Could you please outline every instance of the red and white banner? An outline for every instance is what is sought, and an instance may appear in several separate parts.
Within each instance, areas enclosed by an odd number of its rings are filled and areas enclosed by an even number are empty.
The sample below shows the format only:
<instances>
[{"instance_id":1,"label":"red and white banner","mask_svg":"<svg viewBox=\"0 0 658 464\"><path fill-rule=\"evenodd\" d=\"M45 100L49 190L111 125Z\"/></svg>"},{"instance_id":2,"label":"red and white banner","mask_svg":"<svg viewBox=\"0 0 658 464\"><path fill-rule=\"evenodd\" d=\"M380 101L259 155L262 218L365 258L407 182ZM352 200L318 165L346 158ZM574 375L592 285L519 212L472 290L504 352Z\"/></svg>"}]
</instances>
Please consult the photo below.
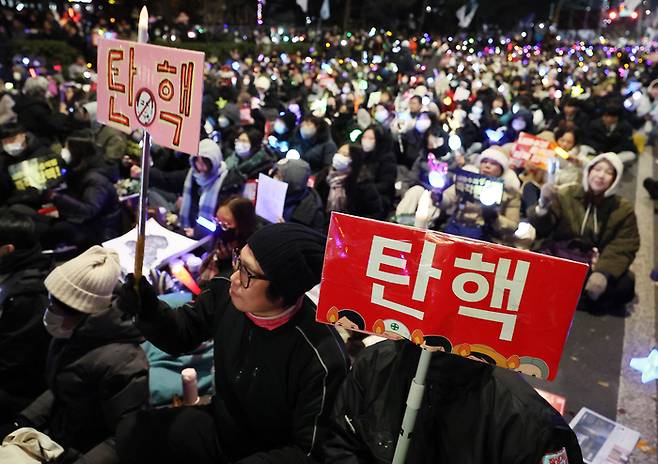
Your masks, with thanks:
<instances>
[{"instance_id":1,"label":"red and white banner","mask_svg":"<svg viewBox=\"0 0 658 464\"><path fill-rule=\"evenodd\" d=\"M560 358L587 271L585 264L488 243L410 227L334 213L330 223L317 316L319 322L335 324L351 329L394 338L407 338L422 346L439 349L516 370L548 380L555 379Z\"/></svg>"},{"instance_id":2,"label":"red and white banner","mask_svg":"<svg viewBox=\"0 0 658 464\"><path fill-rule=\"evenodd\" d=\"M203 86L204 54L199 52L119 40L101 39L98 48L98 101L97 118L99 122L127 132L140 128L147 130L157 144L193 155L198 154Z\"/></svg>"}]
</instances>

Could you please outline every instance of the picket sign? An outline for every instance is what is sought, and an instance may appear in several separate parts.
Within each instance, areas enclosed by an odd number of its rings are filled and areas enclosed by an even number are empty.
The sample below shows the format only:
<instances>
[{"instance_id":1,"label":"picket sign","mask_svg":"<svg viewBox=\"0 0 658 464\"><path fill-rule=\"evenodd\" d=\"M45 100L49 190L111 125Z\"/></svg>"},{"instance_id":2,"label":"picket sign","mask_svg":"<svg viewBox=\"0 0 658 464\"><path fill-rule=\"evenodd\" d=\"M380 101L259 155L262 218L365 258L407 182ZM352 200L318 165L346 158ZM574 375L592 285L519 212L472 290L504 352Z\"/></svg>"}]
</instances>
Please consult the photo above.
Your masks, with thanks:
<instances>
[{"instance_id":1,"label":"picket sign","mask_svg":"<svg viewBox=\"0 0 658 464\"><path fill-rule=\"evenodd\" d=\"M588 268L585 264L494 244L390 223L333 213L330 224L317 315L317 321L392 338L405 338L425 348L438 349L553 381L556 376L561 355Z\"/></svg>"},{"instance_id":2,"label":"picket sign","mask_svg":"<svg viewBox=\"0 0 658 464\"><path fill-rule=\"evenodd\" d=\"M140 128L147 130L157 144L192 155L197 155L200 134L203 85L204 53L120 40L101 39L98 48L98 121L128 133Z\"/></svg>"},{"instance_id":3,"label":"picket sign","mask_svg":"<svg viewBox=\"0 0 658 464\"><path fill-rule=\"evenodd\" d=\"M521 132L512 150L512 163L519 168L523 168L528 164L536 168L549 171L554 159L558 156L565 158L569 155L554 142L545 140L539 137L523 132Z\"/></svg>"},{"instance_id":4,"label":"picket sign","mask_svg":"<svg viewBox=\"0 0 658 464\"><path fill-rule=\"evenodd\" d=\"M140 12L138 28L138 42L104 39L100 39L97 54L98 85L97 90L97 121L128 133L140 128L144 130L141 144L142 148L137 234L134 271L137 283L141 277L144 259L148 205L148 190L151 137L160 145L192 155L198 154L203 86L204 53L151 45L147 44L149 15L145 5Z\"/></svg>"}]
</instances>

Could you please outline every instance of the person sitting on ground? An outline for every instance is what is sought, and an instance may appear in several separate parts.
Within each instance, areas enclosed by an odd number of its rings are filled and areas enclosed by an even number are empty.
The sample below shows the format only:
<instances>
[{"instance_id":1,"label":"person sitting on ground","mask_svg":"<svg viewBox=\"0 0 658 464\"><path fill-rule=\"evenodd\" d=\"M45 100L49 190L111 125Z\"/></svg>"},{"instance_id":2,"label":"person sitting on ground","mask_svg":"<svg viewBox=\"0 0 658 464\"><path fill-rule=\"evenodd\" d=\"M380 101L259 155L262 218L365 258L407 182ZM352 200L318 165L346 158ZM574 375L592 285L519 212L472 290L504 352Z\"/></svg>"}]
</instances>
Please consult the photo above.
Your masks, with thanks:
<instances>
[{"instance_id":1,"label":"person sitting on ground","mask_svg":"<svg viewBox=\"0 0 658 464\"><path fill-rule=\"evenodd\" d=\"M587 133L587 143L599 153L604 153L611 152L617 154L623 163L628 163L634 161L637 155L637 149L632 139L633 130L630 124L621 118L622 109L615 105L609 105L604 108L603 114L600 118L592 122Z\"/></svg>"},{"instance_id":2,"label":"person sitting on ground","mask_svg":"<svg viewBox=\"0 0 658 464\"><path fill-rule=\"evenodd\" d=\"M280 223L264 227L250 237L246 246L235 253L231 278L215 278L194 303L174 310L158 300L150 284L143 277L136 292L134 278L130 274L121 290L120 305L129 314L136 314L138 326L149 341L167 353L174 354L189 352L205 340L214 339L215 394L210 405L138 412L128 418L118 427L117 446L123 464L148 462L167 463L193 462L197 463L259 462L302 463L322 462L321 449L327 433L329 410L337 390L346 374L348 365L342 342L334 328L315 323L315 304L304 294L320 282L326 239L320 234L300 224Z\"/></svg>"},{"instance_id":3,"label":"person sitting on ground","mask_svg":"<svg viewBox=\"0 0 658 464\"><path fill-rule=\"evenodd\" d=\"M392 151L385 129L378 125L371 125L365 130L360 139L361 147L364 153L364 169L368 170L372 178L375 182L375 186L382 200L382 205L385 215L391 210L395 197L395 184L397 177L397 165L394 153Z\"/></svg>"},{"instance_id":4,"label":"person sitting on ground","mask_svg":"<svg viewBox=\"0 0 658 464\"><path fill-rule=\"evenodd\" d=\"M186 175L183 194L179 214L180 224L187 236L200 238L202 233L197 224L197 217L203 217L210 221L214 218L217 206L224 198L239 193L243 185L243 180L241 176L231 172L223 160L221 149L216 143L209 139L203 139L199 144L198 155L190 157L189 162L191 167Z\"/></svg>"},{"instance_id":5,"label":"person sitting on ground","mask_svg":"<svg viewBox=\"0 0 658 464\"><path fill-rule=\"evenodd\" d=\"M233 153L226 157L226 165L229 170L236 170L245 180L250 179L257 179L260 173L266 174L273 166L274 160L265 150L262 143L263 135L258 129L252 128L241 129L235 141Z\"/></svg>"},{"instance_id":6,"label":"person sitting on ground","mask_svg":"<svg viewBox=\"0 0 658 464\"><path fill-rule=\"evenodd\" d=\"M0 212L0 424L9 421L46 389L45 379L43 375L50 338L43 325L42 319L44 310L48 305L48 293L43 283L52 266L51 259L43 255L37 238L34 224L29 217L7 209Z\"/></svg>"},{"instance_id":7,"label":"person sitting on ground","mask_svg":"<svg viewBox=\"0 0 658 464\"><path fill-rule=\"evenodd\" d=\"M498 206L494 205L490 206L474 201L461 202L458 194L453 184L440 195L440 209L451 217L444 228L445 232L457 235L511 245L515 242L514 235L519 223L521 202L520 191L520 183L514 172L508 169L509 161L508 157L499 148L488 148L479 155L476 161L476 168L479 173L486 176L500 179L504 182L501 202Z\"/></svg>"},{"instance_id":8,"label":"person sitting on ground","mask_svg":"<svg viewBox=\"0 0 658 464\"><path fill-rule=\"evenodd\" d=\"M283 221L301 224L320 232L324 231L325 221L325 215L322 201L317 191L308 185L311 172L309 164L303 160L288 159L284 158L274 165L272 174L275 179L285 182L288 184L284 206L283 217Z\"/></svg>"},{"instance_id":9,"label":"person sitting on ground","mask_svg":"<svg viewBox=\"0 0 658 464\"><path fill-rule=\"evenodd\" d=\"M34 207L40 207L40 194L35 188L29 188L21 191L17 190L14 182L9 172L9 167L27 160L35 158L53 156L52 151L33 134L29 133L24 127L14 123L9 123L0 127L0 205L22 204Z\"/></svg>"},{"instance_id":10,"label":"person sitting on ground","mask_svg":"<svg viewBox=\"0 0 658 464\"><path fill-rule=\"evenodd\" d=\"M47 96L49 83L45 77L42 76L28 77L23 86L22 93L17 96L15 105L13 109L16 113L18 123L28 131L40 138L46 139L50 142L55 142L63 140L68 134L71 129L71 126L67 115L57 112L53 112L48 102Z\"/></svg>"},{"instance_id":11,"label":"person sitting on ground","mask_svg":"<svg viewBox=\"0 0 658 464\"><path fill-rule=\"evenodd\" d=\"M251 200L238 196L230 196L222 201L219 206L215 217L216 221L215 240L214 248L204 260L200 271L199 284L206 284L213 278L218 276L229 277L232 272L232 254L234 249L241 248L246 245L247 241L256 230L258 226L258 222L254 205Z\"/></svg>"},{"instance_id":12,"label":"person sitting on ground","mask_svg":"<svg viewBox=\"0 0 658 464\"><path fill-rule=\"evenodd\" d=\"M147 404L149 395L148 364L145 354L139 345L144 340L131 320L124 319L120 310L111 304L113 290L117 284L121 269L118 255L99 246L94 246L87 251L53 270L44 281L51 300L43 316L43 324L54 339L50 346L45 374L49 388L0 431L1 437L20 427L31 427L44 431L67 451L59 462L85 462L103 464L119 464L114 445L115 426L123 416Z\"/></svg>"},{"instance_id":13,"label":"person sitting on ground","mask_svg":"<svg viewBox=\"0 0 658 464\"><path fill-rule=\"evenodd\" d=\"M529 463L556 462L577 464L583 462L577 437L557 411L551 406L516 372L452 354L450 342L444 339L441 345L434 347L426 382L425 392L411 438L406 464L452 463ZM375 344L362 351L338 393L333 409L331 434L325 446L327 464L391 462L398 440L410 384L414 376L421 348L405 340L397 341L387 340Z\"/></svg>"},{"instance_id":14,"label":"person sitting on ground","mask_svg":"<svg viewBox=\"0 0 658 464\"><path fill-rule=\"evenodd\" d=\"M635 213L631 204L624 198L616 194L623 174L623 164L615 153L605 153L597 156L584 167L582 184L571 184L558 188L548 183L542 187L540 199L536 207L529 210L531 224L537 229L537 237L544 240L537 245L541 251L586 262L592 266L581 299L581 308L593 310L619 309L634 298L634 277L629 269L639 248L640 240Z\"/></svg>"},{"instance_id":15,"label":"person sitting on ground","mask_svg":"<svg viewBox=\"0 0 658 464\"><path fill-rule=\"evenodd\" d=\"M85 129L90 129L93 134L95 144L99 152L108 160L116 162L120 160L126 155L127 141L127 136L118 129L99 123L96 116L97 110L97 102L89 102L77 108L72 117Z\"/></svg>"},{"instance_id":16,"label":"person sitting on ground","mask_svg":"<svg viewBox=\"0 0 658 464\"><path fill-rule=\"evenodd\" d=\"M363 152L359 146L345 144L339 148L332 161L332 165L319 174L316 179L316 187L325 207L327 222L332 211L341 212L358 216L377 219L382 219L384 212L381 197L377 191L373 180L367 170L363 168Z\"/></svg>"},{"instance_id":17,"label":"person sitting on ground","mask_svg":"<svg viewBox=\"0 0 658 464\"><path fill-rule=\"evenodd\" d=\"M308 162L313 173L317 173L331 164L333 155L336 153L337 147L330 135L329 127L323 119L310 115L306 115L302 119L300 124L293 135L291 147L297 151L302 159Z\"/></svg>"},{"instance_id":18,"label":"person sitting on ground","mask_svg":"<svg viewBox=\"0 0 658 464\"><path fill-rule=\"evenodd\" d=\"M42 245L46 248L54 248L63 244L77 246L81 251L90 246L116 237L121 234L121 223L118 197L114 184L118 179L118 169L116 165L110 164L97 152L91 134L87 131L78 131L67 138L61 156L66 164L67 171L64 177L66 188L62 190L47 189L42 196L44 203L52 203L57 209L59 216L55 218L41 215L31 210L33 220L35 221Z\"/></svg>"},{"instance_id":19,"label":"person sitting on ground","mask_svg":"<svg viewBox=\"0 0 658 464\"><path fill-rule=\"evenodd\" d=\"M558 156L559 166L559 170L557 173L556 185L563 185L574 182L581 182L582 167L589 162L592 156L596 153L593 148L582 143L582 131L557 129L555 132L555 140L559 148L565 151L568 156L566 159L562 156Z\"/></svg>"}]
</instances>

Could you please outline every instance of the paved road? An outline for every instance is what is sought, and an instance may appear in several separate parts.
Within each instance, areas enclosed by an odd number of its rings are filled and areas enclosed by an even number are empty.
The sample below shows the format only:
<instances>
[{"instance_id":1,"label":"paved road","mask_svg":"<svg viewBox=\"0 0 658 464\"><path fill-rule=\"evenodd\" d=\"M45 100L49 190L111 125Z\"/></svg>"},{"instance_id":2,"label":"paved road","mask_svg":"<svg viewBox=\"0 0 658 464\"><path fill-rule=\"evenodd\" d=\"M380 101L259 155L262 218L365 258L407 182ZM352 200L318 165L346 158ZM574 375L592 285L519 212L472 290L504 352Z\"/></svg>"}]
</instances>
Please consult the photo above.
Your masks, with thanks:
<instances>
[{"instance_id":1,"label":"paved road","mask_svg":"<svg viewBox=\"0 0 658 464\"><path fill-rule=\"evenodd\" d=\"M632 357L645 357L656 344L656 335L658 331L656 312L657 294L656 287L648 278L649 271L658 260L658 248L654 232L658 230L658 216L654 214L654 209L658 204L654 204L641 186L642 179L658 174L658 166L649 149L624 176L621 194L635 204L642 245L632 269L636 272L638 301L633 308L633 313L627 317L608 315L595 316L581 311L577 312L568 338L557 378L553 383L532 379L533 386L566 397L565 417L569 421L584 406L640 432L647 446L644 450L636 449L631 456L630 462L641 464L658 462L656 450L658 414L657 405L657 381L642 385L639 373L629 368L629 362Z\"/></svg>"}]
</instances>

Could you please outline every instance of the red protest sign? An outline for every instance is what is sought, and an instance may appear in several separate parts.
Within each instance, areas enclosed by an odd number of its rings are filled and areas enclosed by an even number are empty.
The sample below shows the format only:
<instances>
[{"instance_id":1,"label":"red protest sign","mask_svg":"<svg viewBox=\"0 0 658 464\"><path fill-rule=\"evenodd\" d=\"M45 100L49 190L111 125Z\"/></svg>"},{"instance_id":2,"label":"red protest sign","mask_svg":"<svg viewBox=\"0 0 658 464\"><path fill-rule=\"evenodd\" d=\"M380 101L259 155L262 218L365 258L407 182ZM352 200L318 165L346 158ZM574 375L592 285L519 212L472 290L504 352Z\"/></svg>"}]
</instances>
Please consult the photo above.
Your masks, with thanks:
<instances>
[{"instance_id":1,"label":"red protest sign","mask_svg":"<svg viewBox=\"0 0 658 464\"><path fill-rule=\"evenodd\" d=\"M548 170L552 159L556 157L556 144L525 132L521 132L516 142L512 151L512 162L519 167L523 167L528 163L539 169Z\"/></svg>"},{"instance_id":2,"label":"red protest sign","mask_svg":"<svg viewBox=\"0 0 658 464\"><path fill-rule=\"evenodd\" d=\"M479 241L341 214L333 214L330 223L317 315L318 322L335 323L351 329L386 336L407 338L420 345L439 347L457 354L481 360L551 380L555 377L564 344L587 270L584 264Z\"/></svg>"},{"instance_id":3,"label":"red protest sign","mask_svg":"<svg viewBox=\"0 0 658 464\"><path fill-rule=\"evenodd\" d=\"M119 40L101 39L98 48L98 104L97 117L99 122L127 132L140 128L146 129L157 144L190 154L197 154L200 132L203 83L204 53Z\"/></svg>"}]
</instances>

